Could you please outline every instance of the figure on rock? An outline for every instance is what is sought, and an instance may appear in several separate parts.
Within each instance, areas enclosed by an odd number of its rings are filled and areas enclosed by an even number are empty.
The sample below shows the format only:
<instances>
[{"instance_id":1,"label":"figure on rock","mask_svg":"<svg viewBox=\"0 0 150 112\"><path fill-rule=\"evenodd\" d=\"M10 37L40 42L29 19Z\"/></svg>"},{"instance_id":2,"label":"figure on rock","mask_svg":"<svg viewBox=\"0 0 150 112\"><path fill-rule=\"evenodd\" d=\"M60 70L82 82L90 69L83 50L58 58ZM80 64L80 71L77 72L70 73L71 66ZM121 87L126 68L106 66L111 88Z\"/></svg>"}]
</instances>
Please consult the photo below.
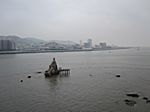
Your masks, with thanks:
<instances>
[{"instance_id":1,"label":"figure on rock","mask_svg":"<svg viewBox=\"0 0 150 112\"><path fill-rule=\"evenodd\" d=\"M45 77L49 77L55 75L59 75L61 73L69 74L70 73L70 69L63 69L60 67L62 69L58 69L58 68L55 58L53 58L53 60L51 64L49 66L48 70L45 71Z\"/></svg>"},{"instance_id":2,"label":"figure on rock","mask_svg":"<svg viewBox=\"0 0 150 112\"><path fill-rule=\"evenodd\" d=\"M48 72L49 70L51 74L55 74L58 70L57 68L57 64L55 58L53 58L53 60L51 64L49 65L49 69Z\"/></svg>"}]
</instances>

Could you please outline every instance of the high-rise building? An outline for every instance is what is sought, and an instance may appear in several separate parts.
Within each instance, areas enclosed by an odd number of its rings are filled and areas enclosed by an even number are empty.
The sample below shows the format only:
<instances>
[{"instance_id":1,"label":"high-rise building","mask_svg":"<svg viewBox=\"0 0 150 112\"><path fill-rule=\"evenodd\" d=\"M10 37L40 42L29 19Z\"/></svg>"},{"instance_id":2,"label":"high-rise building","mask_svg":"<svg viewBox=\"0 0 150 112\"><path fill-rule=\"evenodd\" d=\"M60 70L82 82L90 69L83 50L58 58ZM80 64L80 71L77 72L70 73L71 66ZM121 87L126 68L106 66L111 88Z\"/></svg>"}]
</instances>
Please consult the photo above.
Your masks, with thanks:
<instances>
[{"instance_id":1,"label":"high-rise building","mask_svg":"<svg viewBox=\"0 0 150 112\"><path fill-rule=\"evenodd\" d=\"M83 44L81 39L80 41L80 46L81 50L83 48Z\"/></svg>"},{"instance_id":2,"label":"high-rise building","mask_svg":"<svg viewBox=\"0 0 150 112\"><path fill-rule=\"evenodd\" d=\"M14 42L11 40L0 40L0 50L6 51L5 50L7 51L8 50L15 50L16 48L15 42Z\"/></svg>"},{"instance_id":3,"label":"high-rise building","mask_svg":"<svg viewBox=\"0 0 150 112\"><path fill-rule=\"evenodd\" d=\"M91 50L92 46L92 39L88 39L86 43L84 43L84 48L90 48Z\"/></svg>"},{"instance_id":4,"label":"high-rise building","mask_svg":"<svg viewBox=\"0 0 150 112\"><path fill-rule=\"evenodd\" d=\"M89 48L92 48L92 39L88 39Z\"/></svg>"}]
</instances>

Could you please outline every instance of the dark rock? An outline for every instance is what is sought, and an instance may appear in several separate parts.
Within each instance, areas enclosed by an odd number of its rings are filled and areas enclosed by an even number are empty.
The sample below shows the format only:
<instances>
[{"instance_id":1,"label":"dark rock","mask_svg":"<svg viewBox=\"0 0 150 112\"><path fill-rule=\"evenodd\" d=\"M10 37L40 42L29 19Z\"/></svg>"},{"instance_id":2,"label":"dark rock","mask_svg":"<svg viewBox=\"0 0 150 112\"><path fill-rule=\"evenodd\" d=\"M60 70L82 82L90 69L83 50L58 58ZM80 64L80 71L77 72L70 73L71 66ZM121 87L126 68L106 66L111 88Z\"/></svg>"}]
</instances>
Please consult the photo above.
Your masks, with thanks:
<instances>
[{"instance_id":1,"label":"dark rock","mask_svg":"<svg viewBox=\"0 0 150 112\"><path fill-rule=\"evenodd\" d=\"M43 73L39 71L40 72L35 72L38 73Z\"/></svg>"},{"instance_id":2,"label":"dark rock","mask_svg":"<svg viewBox=\"0 0 150 112\"><path fill-rule=\"evenodd\" d=\"M116 77L120 77L120 74L116 74Z\"/></svg>"},{"instance_id":3,"label":"dark rock","mask_svg":"<svg viewBox=\"0 0 150 112\"><path fill-rule=\"evenodd\" d=\"M148 98L147 97L143 97L143 100L148 100Z\"/></svg>"},{"instance_id":4,"label":"dark rock","mask_svg":"<svg viewBox=\"0 0 150 112\"><path fill-rule=\"evenodd\" d=\"M29 78L31 78L31 76L26 77Z\"/></svg>"},{"instance_id":5,"label":"dark rock","mask_svg":"<svg viewBox=\"0 0 150 112\"><path fill-rule=\"evenodd\" d=\"M23 82L23 80L20 80L20 82Z\"/></svg>"},{"instance_id":6,"label":"dark rock","mask_svg":"<svg viewBox=\"0 0 150 112\"><path fill-rule=\"evenodd\" d=\"M127 93L126 95L130 97L133 97L138 98L140 95L137 93Z\"/></svg>"},{"instance_id":7,"label":"dark rock","mask_svg":"<svg viewBox=\"0 0 150 112\"><path fill-rule=\"evenodd\" d=\"M136 105L136 101L126 99L125 101L124 99L125 104L129 106L135 106Z\"/></svg>"},{"instance_id":8,"label":"dark rock","mask_svg":"<svg viewBox=\"0 0 150 112\"><path fill-rule=\"evenodd\" d=\"M150 103L150 100L147 100L146 103Z\"/></svg>"}]
</instances>

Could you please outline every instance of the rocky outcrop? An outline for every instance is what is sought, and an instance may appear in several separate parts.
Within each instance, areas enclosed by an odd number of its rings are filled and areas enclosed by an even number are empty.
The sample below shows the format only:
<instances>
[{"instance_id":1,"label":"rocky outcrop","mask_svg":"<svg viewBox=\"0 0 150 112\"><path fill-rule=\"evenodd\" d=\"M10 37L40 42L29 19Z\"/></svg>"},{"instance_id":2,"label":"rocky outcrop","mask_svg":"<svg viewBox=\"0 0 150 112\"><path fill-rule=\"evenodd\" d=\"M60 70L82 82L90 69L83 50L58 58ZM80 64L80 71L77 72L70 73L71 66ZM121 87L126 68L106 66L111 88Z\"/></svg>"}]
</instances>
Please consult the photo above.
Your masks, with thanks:
<instances>
[{"instance_id":1,"label":"rocky outcrop","mask_svg":"<svg viewBox=\"0 0 150 112\"><path fill-rule=\"evenodd\" d=\"M125 94L130 97L134 97L138 98L140 95L138 93L132 92L130 93Z\"/></svg>"},{"instance_id":2,"label":"rocky outcrop","mask_svg":"<svg viewBox=\"0 0 150 112\"><path fill-rule=\"evenodd\" d=\"M27 78L31 78L31 76L27 76Z\"/></svg>"},{"instance_id":3,"label":"rocky outcrop","mask_svg":"<svg viewBox=\"0 0 150 112\"><path fill-rule=\"evenodd\" d=\"M135 106L137 104L136 101L132 100L125 99L124 101L126 105L131 106Z\"/></svg>"}]
</instances>

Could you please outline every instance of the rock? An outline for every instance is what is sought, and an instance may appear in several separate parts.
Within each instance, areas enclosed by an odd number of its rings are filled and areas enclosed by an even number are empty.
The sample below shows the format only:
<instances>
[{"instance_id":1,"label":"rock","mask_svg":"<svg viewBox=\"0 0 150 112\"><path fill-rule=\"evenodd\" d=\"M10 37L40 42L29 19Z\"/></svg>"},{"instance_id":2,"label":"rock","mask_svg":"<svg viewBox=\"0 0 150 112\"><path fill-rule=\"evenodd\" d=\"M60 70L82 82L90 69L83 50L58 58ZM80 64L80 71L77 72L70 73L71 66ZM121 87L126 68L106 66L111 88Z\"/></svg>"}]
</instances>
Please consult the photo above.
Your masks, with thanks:
<instances>
[{"instance_id":1,"label":"rock","mask_svg":"<svg viewBox=\"0 0 150 112\"><path fill-rule=\"evenodd\" d=\"M138 98L140 95L137 93L127 93L126 95L130 97L133 97Z\"/></svg>"},{"instance_id":2,"label":"rock","mask_svg":"<svg viewBox=\"0 0 150 112\"><path fill-rule=\"evenodd\" d=\"M20 80L20 82L23 82L23 80Z\"/></svg>"},{"instance_id":3,"label":"rock","mask_svg":"<svg viewBox=\"0 0 150 112\"><path fill-rule=\"evenodd\" d=\"M120 77L120 74L116 74L116 77Z\"/></svg>"},{"instance_id":4,"label":"rock","mask_svg":"<svg viewBox=\"0 0 150 112\"><path fill-rule=\"evenodd\" d=\"M150 103L150 100L147 100L146 103Z\"/></svg>"},{"instance_id":5,"label":"rock","mask_svg":"<svg viewBox=\"0 0 150 112\"><path fill-rule=\"evenodd\" d=\"M29 78L31 78L31 76L26 77Z\"/></svg>"},{"instance_id":6,"label":"rock","mask_svg":"<svg viewBox=\"0 0 150 112\"><path fill-rule=\"evenodd\" d=\"M40 72L35 72L38 73L43 73L39 71Z\"/></svg>"},{"instance_id":7,"label":"rock","mask_svg":"<svg viewBox=\"0 0 150 112\"><path fill-rule=\"evenodd\" d=\"M129 106L135 106L136 105L136 101L126 99L125 101L124 99L125 104Z\"/></svg>"},{"instance_id":8,"label":"rock","mask_svg":"<svg viewBox=\"0 0 150 112\"><path fill-rule=\"evenodd\" d=\"M143 97L143 100L148 100L148 98L147 97Z\"/></svg>"}]
</instances>

